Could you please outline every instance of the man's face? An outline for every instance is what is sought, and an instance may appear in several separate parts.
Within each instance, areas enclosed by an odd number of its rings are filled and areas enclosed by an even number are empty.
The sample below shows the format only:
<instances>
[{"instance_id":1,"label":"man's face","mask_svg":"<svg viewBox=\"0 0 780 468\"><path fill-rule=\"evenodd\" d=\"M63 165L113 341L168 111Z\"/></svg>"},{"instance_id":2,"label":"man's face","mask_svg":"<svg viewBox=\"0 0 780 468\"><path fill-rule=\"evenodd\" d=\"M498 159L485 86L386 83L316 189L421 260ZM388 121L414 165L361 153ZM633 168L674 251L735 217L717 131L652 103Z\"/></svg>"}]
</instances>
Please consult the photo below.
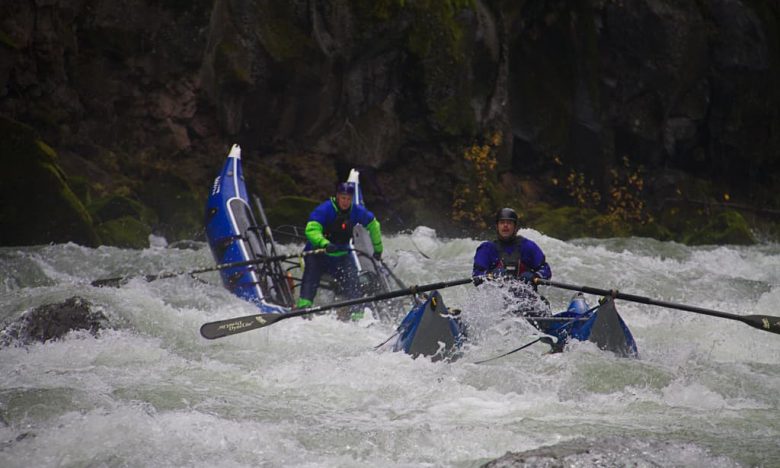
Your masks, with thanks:
<instances>
[{"instance_id":1,"label":"man's face","mask_svg":"<svg viewBox=\"0 0 780 468\"><path fill-rule=\"evenodd\" d=\"M352 195L345 193L337 193L336 198L337 204L339 209L343 211L349 209L352 203Z\"/></svg>"},{"instance_id":2,"label":"man's face","mask_svg":"<svg viewBox=\"0 0 780 468\"><path fill-rule=\"evenodd\" d=\"M516 225L514 221L506 219L502 219L497 222L497 232L500 239L506 240L514 236L516 229Z\"/></svg>"}]
</instances>

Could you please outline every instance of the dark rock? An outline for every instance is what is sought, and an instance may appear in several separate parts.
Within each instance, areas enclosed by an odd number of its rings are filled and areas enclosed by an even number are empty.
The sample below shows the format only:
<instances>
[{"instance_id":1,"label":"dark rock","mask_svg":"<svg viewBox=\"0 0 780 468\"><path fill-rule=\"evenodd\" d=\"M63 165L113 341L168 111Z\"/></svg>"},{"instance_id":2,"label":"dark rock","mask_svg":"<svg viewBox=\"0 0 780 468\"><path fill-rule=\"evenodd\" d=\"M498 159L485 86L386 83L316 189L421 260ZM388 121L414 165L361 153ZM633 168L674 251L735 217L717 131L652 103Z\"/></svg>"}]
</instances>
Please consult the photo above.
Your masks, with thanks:
<instances>
[{"instance_id":1,"label":"dark rock","mask_svg":"<svg viewBox=\"0 0 780 468\"><path fill-rule=\"evenodd\" d=\"M140 200L155 212L156 218L148 222L155 234L159 234L170 240L189 239L198 239L202 237L203 229L203 208L205 204L206 189L196 190L180 175L168 171L158 172L150 176L139 195Z\"/></svg>"},{"instance_id":2,"label":"dark rock","mask_svg":"<svg viewBox=\"0 0 780 468\"><path fill-rule=\"evenodd\" d=\"M647 197L664 189L652 187L652 176L674 168L692 179L708 179L741 203L777 207L780 166L780 53L780 11L776 0L718 0L698 2L672 0L477 2L320 2L312 0L129 0L124 2L71 0L55 2L3 2L0 6L0 113L30 125L62 156L61 172L49 165L34 179L69 197L57 172L84 205L117 195L141 201L156 212L158 222L124 213L169 240L198 237L205 194L231 143L242 145L248 186L270 208L283 197L325 198L351 167L373 170L375 184L365 187L366 202L389 230L427 224L447 236L470 226L451 217L459 189L480 186L476 203L493 209L509 200L518 205L544 203L561 208L576 202L554 182L574 171L585 174L606 201L611 187L611 169L626 157L633 166L646 165ZM99 241L76 203L67 202L53 229L28 220L13 223L13 239L2 229L0 245L73 241L92 246ZM504 141L492 149L498 164L478 183L472 180L473 167L463 162L463 150L499 130ZM3 195L0 206L3 221L22 212L17 197ZM533 190L511 188L502 173L534 181ZM174 173L184 184L153 174ZM63 173L78 179L72 186ZM105 235L104 244L120 239ZM604 212L605 205L587 207Z\"/></svg>"},{"instance_id":3,"label":"dark rock","mask_svg":"<svg viewBox=\"0 0 780 468\"><path fill-rule=\"evenodd\" d=\"M43 305L24 313L19 319L5 327L0 334L0 341L3 345L18 344L25 344L60 339L70 332L76 330L87 330L94 336L100 330L108 327L108 320L104 314L93 306L89 301L78 296L75 296L61 303Z\"/></svg>"},{"instance_id":4,"label":"dark rock","mask_svg":"<svg viewBox=\"0 0 780 468\"><path fill-rule=\"evenodd\" d=\"M156 221L154 213L137 200L134 200L129 197L115 194L95 201L89 208L95 219L104 222L122 218L128 216L139 220L147 224L152 224Z\"/></svg>"},{"instance_id":5,"label":"dark rock","mask_svg":"<svg viewBox=\"0 0 780 468\"><path fill-rule=\"evenodd\" d=\"M173 249L184 250L201 250L208 245L203 242L199 242L191 240L178 240L167 245L167 248Z\"/></svg>"},{"instance_id":6,"label":"dark rock","mask_svg":"<svg viewBox=\"0 0 780 468\"><path fill-rule=\"evenodd\" d=\"M765 32L760 20L755 11L744 2L739 0L712 0L709 7L713 20L717 27L714 39L713 53L715 66L719 68L740 68L752 70L766 70L769 66L769 46Z\"/></svg>"},{"instance_id":7,"label":"dark rock","mask_svg":"<svg viewBox=\"0 0 780 468\"><path fill-rule=\"evenodd\" d=\"M322 202L304 197L280 197L272 207L267 209L267 215L269 222L272 226L304 226L314 208Z\"/></svg>"},{"instance_id":8,"label":"dark rock","mask_svg":"<svg viewBox=\"0 0 780 468\"><path fill-rule=\"evenodd\" d=\"M69 187L66 176L57 163L57 156L53 149L40 140L31 128L13 120L0 116L0 161L4 167L0 174L0 218L4 224L0 234L0 245L31 245L71 241L90 246L98 245L98 237L92 225L92 219L82 203Z\"/></svg>"}]
</instances>

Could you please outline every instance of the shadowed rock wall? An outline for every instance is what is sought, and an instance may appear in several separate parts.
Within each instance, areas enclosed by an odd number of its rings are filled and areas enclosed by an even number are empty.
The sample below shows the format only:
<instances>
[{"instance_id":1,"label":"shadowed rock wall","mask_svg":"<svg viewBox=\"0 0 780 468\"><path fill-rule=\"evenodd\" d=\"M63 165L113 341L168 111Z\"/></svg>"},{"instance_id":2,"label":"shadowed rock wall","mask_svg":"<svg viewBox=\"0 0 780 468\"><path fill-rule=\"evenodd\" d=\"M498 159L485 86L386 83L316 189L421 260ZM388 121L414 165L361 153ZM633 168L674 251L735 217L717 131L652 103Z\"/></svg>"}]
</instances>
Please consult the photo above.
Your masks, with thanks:
<instances>
[{"instance_id":1,"label":"shadowed rock wall","mask_svg":"<svg viewBox=\"0 0 780 468\"><path fill-rule=\"evenodd\" d=\"M323 198L351 167L361 167L367 201L388 228L401 229L424 223L447 233L475 232L492 209L509 203L522 209L524 222L558 236L639 234L693 241L708 219L726 209L729 230L742 225L741 242L753 240L746 224L777 223L773 210L780 202L774 192L780 153L779 6L771 0L682 2L667 0L588 1L403 1L225 0L184 2L175 0L5 2L0 8L0 113L11 121L26 124L58 154L57 168L87 210L97 237L72 238L78 242L141 246L152 231L172 240L202 236L201 209L211 181L233 141L242 145L250 189L260 194L268 206L290 197ZM28 221L8 218L16 233L8 243L40 242ZM481 171L467 152L484 146L489 170ZM586 216L579 231L565 225L572 211ZM15 206L21 202L12 191L0 203ZM13 160L16 151L3 144L0 157ZM34 186L41 177L30 172L26 185ZM472 210L472 216L461 216L457 210Z\"/></svg>"}]
</instances>

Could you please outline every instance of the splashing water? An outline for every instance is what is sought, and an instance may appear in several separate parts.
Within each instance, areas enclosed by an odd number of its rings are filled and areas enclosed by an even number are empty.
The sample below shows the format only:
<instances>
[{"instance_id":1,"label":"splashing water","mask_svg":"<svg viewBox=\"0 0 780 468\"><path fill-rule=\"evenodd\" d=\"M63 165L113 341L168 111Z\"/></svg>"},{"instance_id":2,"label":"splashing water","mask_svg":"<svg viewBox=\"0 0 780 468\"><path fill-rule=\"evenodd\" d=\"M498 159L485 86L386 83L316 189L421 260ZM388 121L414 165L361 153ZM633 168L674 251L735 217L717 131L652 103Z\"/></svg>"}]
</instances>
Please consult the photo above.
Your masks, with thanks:
<instances>
[{"instance_id":1,"label":"splashing water","mask_svg":"<svg viewBox=\"0 0 780 468\"><path fill-rule=\"evenodd\" d=\"M505 299L496 289L461 286L441 290L446 305L460 309L472 332L460 361L434 363L373 347L390 337L406 311L399 309L395 323L369 319L348 324L326 314L309 320L291 319L262 329L213 341L203 340L197 331L203 322L256 313L255 308L222 289L216 273L146 282L138 278L119 288L93 288L91 280L121 275L193 270L214 265L208 250L170 250L157 246L140 251L104 247L91 249L70 244L0 250L0 314L6 324L38 305L60 302L79 294L107 315L113 327L94 336L76 331L55 342L0 348L0 466L478 466L510 452L523 452L524 466L780 466L780 337L734 321L617 300L616 306L636 338L641 358L627 359L599 350L590 342L574 342L565 353L550 355L542 343L483 365L473 364L534 340L534 330L503 313ZM563 242L529 230L522 233L542 246L557 281L585 285L740 314L780 315L780 246L771 244L748 247L693 247L636 238ZM422 228L386 239L386 261L407 285L468 278L477 239L440 239L432 229ZM554 311L563 310L572 292L541 286ZM293 253L301 245L285 245L282 250Z\"/></svg>"}]
</instances>

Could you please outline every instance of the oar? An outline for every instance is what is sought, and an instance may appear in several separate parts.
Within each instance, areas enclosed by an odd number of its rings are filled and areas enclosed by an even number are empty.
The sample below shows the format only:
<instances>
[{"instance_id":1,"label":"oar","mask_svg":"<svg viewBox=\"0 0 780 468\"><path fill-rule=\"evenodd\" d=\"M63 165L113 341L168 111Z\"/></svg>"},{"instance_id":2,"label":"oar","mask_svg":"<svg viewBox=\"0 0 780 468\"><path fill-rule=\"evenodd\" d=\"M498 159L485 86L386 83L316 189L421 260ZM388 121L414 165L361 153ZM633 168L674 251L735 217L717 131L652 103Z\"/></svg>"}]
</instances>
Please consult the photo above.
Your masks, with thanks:
<instances>
[{"instance_id":1,"label":"oar","mask_svg":"<svg viewBox=\"0 0 780 468\"><path fill-rule=\"evenodd\" d=\"M380 259L379 262L384 269L389 275L397 284L398 286L402 288L406 288L406 286L393 272L386 264L383 260Z\"/></svg>"},{"instance_id":2,"label":"oar","mask_svg":"<svg viewBox=\"0 0 780 468\"><path fill-rule=\"evenodd\" d=\"M425 285L411 287L379 294L373 296L342 301L325 305L294 310L286 313L263 313L206 323L200 329L201 335L207 339L215 339L268 326L285 319L306 315L332 309L348 306L394 298L407 295L415 295L419 293L465 284L472 282L472 277L462 279L433 283Z\"/></svg>"},{"instance_id":3,"label":"oar","mask_svg":"<svg viewBox=\"0 0 780 468\"><path fill-rule=\"evenodd\" d=\"M752 327L773 333L780 334L780 317L764 315L739 315L688 305L656 300L646 297L629 294L620 293L616 290L606 290L585 286L579 286L562 283L536 278L534 281L535 284L547 285L564 289L605 296L646 304L688 311L705 315L723 318L742 322Z\"/></svg>"},{"instance_id":4,"label":"oar","mask_svg":"<svg viewBox=\"0 0 780 468\"><path fill-rule=\"evenodd\" d=\"M474 362L474 364L479 364L495 360L509 355L519 351L528 347L540 341L546 337L540 337L536 339L519 347L515 349L500 355L487 359Z\"/></svg>"},{"instance_id":5,"label":"oar","mask_svg":"<svg viewBox=\"0 0 780 468\"><path fill-rule=\"evenodd\" d=\"M378 262L379 264L386 272L396 283L400 288L406 288L407 286L398 278L381 258L377 260L373 258L373 256L362 250L354 249L354 251L363 256L376 263Z\"/></svg>"},{"instance_id":6,"label":"oar","mask_svg":"<svg viewBox=\"0 0 780 468\"><path fill-rule=\"evenodd\" d=\"M315 254L325 253L325 249L317 249L293 254L281 255L270 257L265 257L244 261L220 264L214 267L200 269L184 272L163 273L156 275L146 275L142 277L149 282L156 280L168 278L184 275L190 275L227 269L290 259L291 258L302 257ZM101 287L106 286L117 287L125 283L130 278L126 277L116 277L96 280L91 283L92 286Z\"/></svg>"}]
</instances>

